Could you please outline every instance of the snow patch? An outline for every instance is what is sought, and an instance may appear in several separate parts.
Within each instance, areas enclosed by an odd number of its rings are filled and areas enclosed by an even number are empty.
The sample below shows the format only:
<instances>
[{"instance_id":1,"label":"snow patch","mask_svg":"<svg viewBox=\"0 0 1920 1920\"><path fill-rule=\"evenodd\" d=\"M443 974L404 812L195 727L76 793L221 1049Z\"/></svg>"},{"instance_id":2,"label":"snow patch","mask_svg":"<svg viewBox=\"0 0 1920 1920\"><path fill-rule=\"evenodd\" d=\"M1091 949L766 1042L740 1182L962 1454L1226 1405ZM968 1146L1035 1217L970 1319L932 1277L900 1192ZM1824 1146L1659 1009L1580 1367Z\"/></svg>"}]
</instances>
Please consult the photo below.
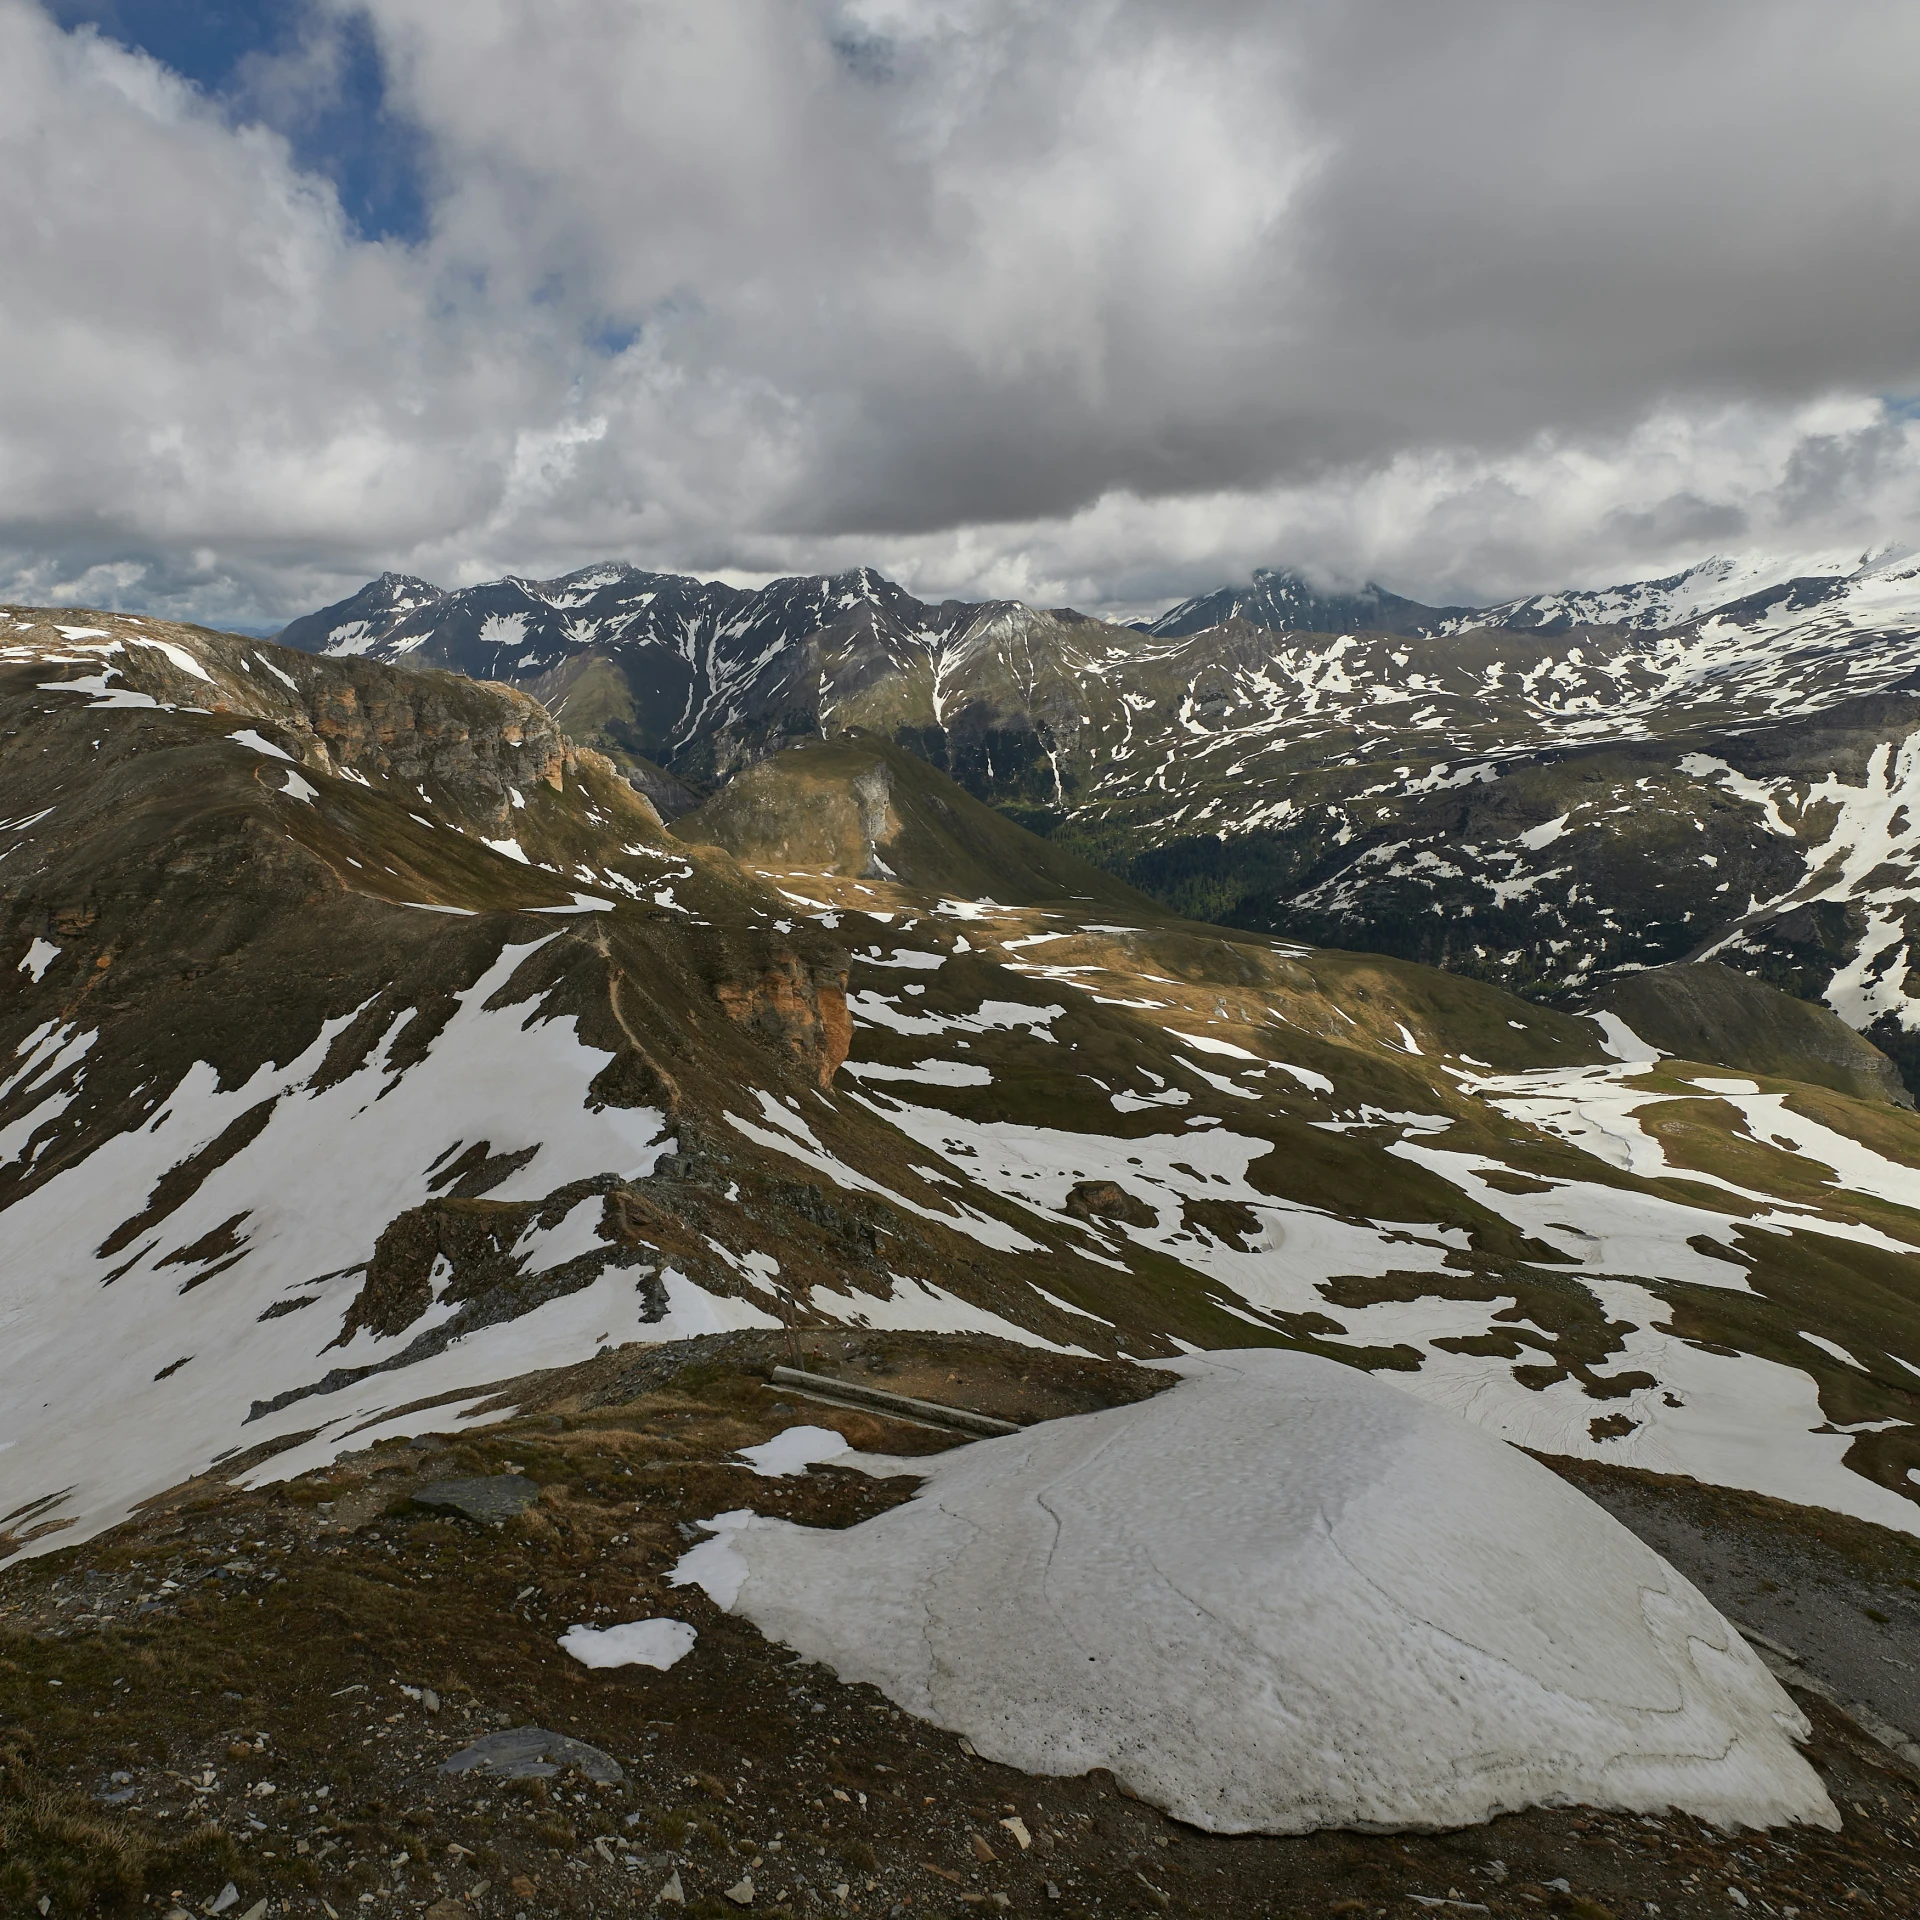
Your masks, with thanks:
<instances>
[{"instance_id":1,"label":"snow patch","mask_svg":"<svg viewBox=\"0 0 1920 1920\"><path fill-rule=\"evenodd\" d=\"M42 938L35 937L18 965L18 970L28 974L33 983L38 984L53 961L62 950Z\"/></svg>"},{"instance_id":2,"label":"snow patch","mask_svg":"<svg viewBox=\"0 0 1920 1920\"><path fill-rule=\"evenodd\" d=\"M904 1067L871 1062L847 1062L844 1071L857 1078L882 1082L893 1081L952 1087L979 1087L991 1084L993 1077L990 1069L977 1063L928 1059Z\"/></svg>"},{"instance_id":3,"label":"snow patch","mask_svg":"<svg viewBox=\"0 0 1920 1920\"><path fill-rule=\"evenodd\" d=\"M1196 1034L1168 1028L1169 1037L1206 1053L1251 1062L1258 1062L1261 1057L1241 1047L1208 1035Z\"/></svg>"},{"instance_id":4,"label":"snow patch","mask_svg":"<svg viewBox=\"0 0 1920 1920\"><path fill-rule=\"evenodd\" d=\"M739 1450L738 1456L758 1477L777 1478L804 1473L811 1465L836 1459L848 1452L848 1443L844 1436L833 1429L814 1425L797 1425L785 1429L767 1442Z\"/></svg>"},{"instance_id":5,"label":"snow patch","mask_svg":"<svg viewBox=\"0 0 1920 1920\"><path fill-rule=\"evenodd\" d=\"M217 683L190 651L178 644L155 637L142 635L137 643L158 650L179 670L210 685Z\"/></svg>"},{"instance_id":6,"label":"snow patch","mask_svg":"<svg viewBox=\"0 0 1920 1920\"><path fill-rule=\"evenodd\" d=\"M243 729L230 734L228 738L259 754L277 759L295 765L293 756L252 729Z\"/></svg>"},{"instance_id":7,"label":"snow patch","mask_svg":"<svg viewBox=\"0 0 1920 1920\"><path fill-rule=\"evenodd\" d=\"M726 1513L672 1574L851 1683L872 1684L905 1710L968 1738L985 1758L1043 1776L1109 1767L1128 1790L1201 1829L1223 1832L1462 1826L1527 1806L1575 1803L1649 1813L1677 1808L1725 1826L1840 1822L1816 1774L1792 1746L1808 1724L1744 1641L1684 1579L1609 1515L1519 1453L1379 1380L1314 1356L1266 1349L1158 1363L1185 1377L1168 1394L909 1461L872 1461L872 1470L921 1476L914 1499L850 1530L812 1529L744 1512Z\"/></svg>"},{"instance_id":8,"label":"snow patch","mask_svg":"<svg viewBox=\"0 0 1920 1920\"><path fill-rule=\"evenodd\" d=\"M1609 1011L1591 1016L1602 1032L1601 1049L1611 1058L1624 1064L1650 1064L1664 1057L1663 1051L1638 1037L1619 1016Z\"/></svg>"},{"instance_id":9,"label":"snow patch","mask_svg":"<svg viewBox=\"0 0 1920 1920\"><path fill-rule=\"evenodd\" d=\"M1802 1331L1799 1337L1817 1349L1858 1371L1864 1373L1869 1370L1851 1353L1839 1344L1820 1336Z\"/></svg>"},{"instance_id":10,"label":"snow patch","mask_svg":"<svg viewBox=\"0 0 1920 1920\"><path fill-rule=\"evenodd\" d=\"M664 1671L691 1652L698 1638L696 1629L679 1619L659 1617L598 1629L584 1625L573 1625L558 1641L560 1648L586 1667L599 1669L639 1664Z\"/></svg>"}]
</instances>

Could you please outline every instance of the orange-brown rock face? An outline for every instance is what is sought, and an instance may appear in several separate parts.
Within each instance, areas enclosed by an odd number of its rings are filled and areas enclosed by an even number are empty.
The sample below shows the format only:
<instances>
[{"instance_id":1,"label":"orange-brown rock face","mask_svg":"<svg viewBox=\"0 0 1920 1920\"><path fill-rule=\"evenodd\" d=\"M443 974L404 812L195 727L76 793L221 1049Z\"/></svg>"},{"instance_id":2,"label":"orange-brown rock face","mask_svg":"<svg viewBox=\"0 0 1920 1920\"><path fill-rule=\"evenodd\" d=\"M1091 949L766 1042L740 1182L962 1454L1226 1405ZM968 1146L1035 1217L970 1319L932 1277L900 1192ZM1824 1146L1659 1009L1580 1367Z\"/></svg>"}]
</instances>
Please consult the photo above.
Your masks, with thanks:
<instances>
[{"instance_id":1,"label":"orange-brown rock face","mask_svg":"<svg viewBox=\"0 0 1920 1920\"><path fill-rule=\"evenodd\" d=\"M752 981L723 983L715 991L729 1018L767 1038L794 1059L810 1067L823 1089L850 1053L852 1023L846 1000L846 972L810 968L795 954L783 951L773 954L768 971Z\"/></svg>"},{"instance_id":2,"label":"orange-brown rock face","mask_svg":"<svg viewBox=\"0 0 1920 1920\"><path fill-rule=\"evenodd\" d=\"M559 790L567 748L552 721L529 699L503 688L488 688L520 711L501 725L497 700L478 706L459 687L442 688L429 681L409 685L390 675L361 673L352 684L331 686L310 697L312 729L331 759L411 781L431 776L474 798L492 798L512 782L543 782Z\"/></svg>"},{"instance_id":3,"label":"orange-brown rock face","mask_svg":"<svg viewBox=\"0 0 1920 1920\"><path fill-rule=\"evenodd\" d=\"M821 1076L821 1083L824 1087L851 1052L852 1020L845 993L845 975L836 983L816 980L816 992L825 1062Z\"/></svg>"}]
</instances>

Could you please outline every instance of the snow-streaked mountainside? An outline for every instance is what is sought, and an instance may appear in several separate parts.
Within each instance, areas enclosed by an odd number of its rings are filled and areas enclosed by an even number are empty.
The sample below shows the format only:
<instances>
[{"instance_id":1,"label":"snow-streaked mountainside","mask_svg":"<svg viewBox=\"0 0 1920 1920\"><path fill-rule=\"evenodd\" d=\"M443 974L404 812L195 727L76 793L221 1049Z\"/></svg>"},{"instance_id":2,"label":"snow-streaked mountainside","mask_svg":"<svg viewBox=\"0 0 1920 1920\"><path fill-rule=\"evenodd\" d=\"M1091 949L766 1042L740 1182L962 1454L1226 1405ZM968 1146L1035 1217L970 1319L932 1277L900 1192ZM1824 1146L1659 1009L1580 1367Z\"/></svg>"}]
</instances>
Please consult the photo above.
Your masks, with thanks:
<instances>
[{"instance_id":1,"label":"snow-streaked mountainside","mask_svg":"<svg viewBox=\"0 0 1920 1920\"><path fill-rule=\"evenodd\" d=\"M1492 979L1546 1002L1587 1004L1611 975L1711 955L1837 1012L1874 1039L1920 1087L1920 978L1910 979L1920 841L1912 739L1920 713L1920 556L1889 553L1719 557L1659 581L1541 595L1478 611L1420 606L1374 587L1338 593L1275 569L1134 629L1011 603L925 605L868 570L747 590L608 564L549 582L508 580L451 594L393 575L286 630L289 645L442 666L524 687L546 701L572 739L608 752L669 817L788 740L860 726L903 743L978 796L1183 913L1252 930L1388 952Z\"/></svg>"},{"instance_id":2,"label":"snow-streaked mountainside","mask_svg":"<svg viewBox=\"0 0 1920 1920\"><path fill-rule=\"evenodd\" d=\"M1783 1019L1765 1059L1659 1057L1617 1012L1586 1018L1414 963L1182 921L980 802L881 730L797 739L668 827L607 758L569 742L540 705L511 688L109 615L9 609L0 621L0 1524L14 1553L70 1544L194 1473L282 1478L375 1437L487 1420L495 1385L626 1342L785 1324L980 1330L1059 1351L1150 1356L1276 1342L1377 1371L1408 1391L1541 1451L1636 1464L1920 1531L1919 1119L1821 1035ZM975 618L968 645L1005 663L1018 657L1022 613Z\"/></svg>"},{"instance_id":3,"label":"snow-streaked mountainside","mask_svg":"<svg viewBox=\"0 0 1920 1920\"><path fill-rule=\"evenodd\" d=\"M1910 607L1914 595L1902 583L1911 554L1904 548L1864 554L1852 550L1783 555L1761 553L1712 557L1674 575L1601 589L1574 589L1531 596L1452 616L1446 623L1458 631L1481 624L1523 629L1563 630L1574 625L1617 625L1657 632L1720 610L1733 614L1757 599L1762 609L1794 610L1827 598L1854 601L1856 611L1890 588L1895 599Z\"/></svg>"},{"instance_id":4,"label":"snow-streaked mountainside","mask_svg":"<svg viewBox=\"0 0 1920 1920\"><path fill-rule=\"evenodd\" d=\"M295 622L278 636L282 643L335 656L360 656L453 668L470 676L523 686L546 701L574 732L626 759L665 763L703 789L795 732L814 732L817 719L869 683L922 667L981 611L958 603L929 608L868 569L829 578L784 579L757 591L609 563L549 581L508 579L448 594L405 576L385 575L347 601Z\"/></svg>"}]
</instances>

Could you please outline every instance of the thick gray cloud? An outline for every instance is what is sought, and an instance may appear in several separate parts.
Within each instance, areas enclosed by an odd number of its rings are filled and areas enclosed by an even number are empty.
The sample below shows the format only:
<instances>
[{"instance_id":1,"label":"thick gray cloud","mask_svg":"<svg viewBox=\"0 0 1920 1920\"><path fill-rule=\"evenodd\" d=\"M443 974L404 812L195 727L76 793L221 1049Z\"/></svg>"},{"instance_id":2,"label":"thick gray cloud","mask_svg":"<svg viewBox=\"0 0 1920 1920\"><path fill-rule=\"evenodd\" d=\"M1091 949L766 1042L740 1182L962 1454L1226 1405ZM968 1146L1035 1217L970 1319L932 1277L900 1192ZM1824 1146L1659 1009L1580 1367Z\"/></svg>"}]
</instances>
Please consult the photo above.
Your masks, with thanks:
<instances>
[{"instance_id":1,"label":"thick gray cloud","mask_svg":"<svg viewBox=\"0 0 1920 1920\"><path fill-rule=\"evenodd\" d=\"M462 0L365 0L398 111L417 126L428 165L429 231L416 246L367 243L274 131L206 102L142 57L54 26L34 0L0 0L0 564L17 596L141 601L233 619L295 610L387 565L453 581L617 557L746 575L872 560L923 589L1137 606L1282 558L1442 597L1625 576L1726 546L1814 548L1920 538L1920 435L1882 396L1920 392L1920 127L1904 83L1920 61L1920 13L1895 2L1464 0L1430 9L1388 0L1089 0ZM281 127L333 84L326 29L346 0L316 0L310 48L254 73L253 104Z\"/></svg>"}]
</instances>

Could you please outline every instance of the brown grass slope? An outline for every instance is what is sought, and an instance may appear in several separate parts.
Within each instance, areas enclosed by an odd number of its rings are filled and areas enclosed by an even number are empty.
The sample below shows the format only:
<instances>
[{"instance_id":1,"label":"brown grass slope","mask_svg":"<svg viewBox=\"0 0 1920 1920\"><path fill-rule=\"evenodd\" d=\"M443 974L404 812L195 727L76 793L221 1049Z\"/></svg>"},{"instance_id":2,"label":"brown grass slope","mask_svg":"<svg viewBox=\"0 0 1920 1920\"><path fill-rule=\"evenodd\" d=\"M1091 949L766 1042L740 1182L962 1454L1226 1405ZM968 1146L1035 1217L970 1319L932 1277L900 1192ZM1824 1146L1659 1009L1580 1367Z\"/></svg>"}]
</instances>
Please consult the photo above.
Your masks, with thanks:
<instances>
[{"instance_id":1,"label":"brown grass slope","mask_svg":"<svg viewBox=\"0 0 1920 1920\"><path fill-rule=\"evenodd\" d=\"M1103 871L1014 824L923 760L880 736L855 729L790 747L737 775L717 796L673 825L680 839L723 846L745 865L756 869L809 870L858 878L889 880L922 893L1024 906L1070 901L1148 920L1165 920L1166 910Z\"/></svg>"}]
</instances>

